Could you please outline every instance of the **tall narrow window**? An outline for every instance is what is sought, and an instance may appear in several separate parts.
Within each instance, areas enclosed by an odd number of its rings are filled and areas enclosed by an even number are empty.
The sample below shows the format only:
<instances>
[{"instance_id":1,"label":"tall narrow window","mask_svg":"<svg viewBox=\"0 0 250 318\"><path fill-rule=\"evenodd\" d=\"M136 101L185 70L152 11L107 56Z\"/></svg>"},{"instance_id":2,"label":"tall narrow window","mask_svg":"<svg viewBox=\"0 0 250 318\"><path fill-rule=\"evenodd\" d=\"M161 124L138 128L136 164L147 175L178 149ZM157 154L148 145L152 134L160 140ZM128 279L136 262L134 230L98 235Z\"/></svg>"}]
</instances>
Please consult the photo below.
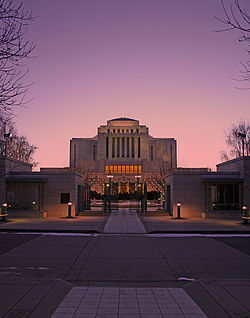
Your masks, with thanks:
<instances>
[{"instance_id":1,"label":"tall narrow window","mask_svg":"<svg viewBox=\"0 0 250 318\"><path fill-rule=\"evenodd\" d=\"M74 161L73 166L76 167L76 146L74 143L74 147L73 156L74 156L73 159Z\"/></svg>"},{"instance_id":2,"label":"tall narrow window","mask_svg":"<svg viewBox=\"0 0 250 318\"><path fill-rule=\"evenodd\" d=\"M120 157L120 137L117 137L117 157Z\"/></svg>"},{"instance_id":3,"label":"tall narrow window","mask_svg":"<svg viewBox=\"0 0 250 318\"><path fill-rule=\"evenodd\" d=\"M115 157L115 137L112 137L112 157Z\"/></svg>"},{"instance_id":4,"label":"tall narrow window","mask_svg":"<svg viewBox=\"0 0 250 318\"><path fill-rule=\"evenodd\" d=\"M109 158L109 137L106 137L106 158Z\"/></svg>"},{"instance_id":5,"label":"tall narrow window","mask_svg":"<svg viewBox=\"0 0 250 318\"><path fill-rule=\"evenodd\" d=\"M170 154L171 166L171 170L173 167L173 156L172 158L173 154L173 147L171 144L170 150Z\"/></svg>"},{"instance_id":6,"label":"tall narrow window","mask_svg":"<svg viewBox=\"0 0 250 318\"><path fill-rule=\"evenodd\" d=\"M154 160L153 146L152 144L150 147L150 159L153 160Z\"/></svg>"},{"instance_id":7,"label":"tall narrow window","mask_svg":"<svg viewBox=\"0 0 250 318\"><path fill-rule=\"evenodd\" d=\"M96 159L96 145L93 145L93 161L97 160Z\"/></svg>"},{"instance_id":8,"label":"tall narrow window","mask_svg":"<svg viewBox=\"0 0 250 318\"><path fill-rule=\"evenodd\" d=\"M132 143L131 148L131 155L133 159L135 156L135 148L134 137L132 137L131 140L131 145Z\"/></svg>"},{"instance_id":9,"label":"tall narrow window","mask_svg":"<svg viewBox=\"0 0 250 318\"><path fill-rule=\"evenodd\" d=\"M130 141L128 136L127 138L127 157L131 156L130 155Z\"/></svg>"},{"instance_id":10,"label":"tall narrow window","mask_svg":"<svg viewBox=\"0 0 250 318\"><path fill-rule=\"evenodd\" d=\"M141 140L139 136L138 139L138 158L140 158L141 152L141 148L140 150L141 146Z\"/></svg>"},{"instance_id":11,"label":"tall narrow window","mask_svg":"<svg viewBox=\"0 0 250 318\"><path fill-rule=\"evenodd\" d=\"M125 137L122 137L122 157L126 156L125 155Z\"/></svg>"}]
</instances>

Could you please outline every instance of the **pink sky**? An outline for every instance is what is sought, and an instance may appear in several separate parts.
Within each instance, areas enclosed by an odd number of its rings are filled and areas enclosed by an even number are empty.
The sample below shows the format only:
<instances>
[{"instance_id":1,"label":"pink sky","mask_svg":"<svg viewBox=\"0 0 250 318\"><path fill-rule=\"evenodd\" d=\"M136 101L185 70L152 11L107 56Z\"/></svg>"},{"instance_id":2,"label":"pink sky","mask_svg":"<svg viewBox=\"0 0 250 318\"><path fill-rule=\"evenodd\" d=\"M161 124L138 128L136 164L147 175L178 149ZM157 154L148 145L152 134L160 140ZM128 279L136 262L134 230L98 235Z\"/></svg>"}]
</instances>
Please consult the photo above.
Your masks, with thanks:
<instances>
[{"instance_id":1,"label":"pink sky","mask_svg":"<svg viewBox=\"0 0 250 318\"><path fill-rule=\"evenodd\" d=\"M234 32L217 33L213 31L223 27L214 17L223 15L219 0L179 0L173 1L161 0L54 0L24 0L24 5L38 17L29 30L28 36L36 43L35 58L29 61L30 70L28 80L35 83L28 92L33 99L26 109L22 109L17 112L17 124L19 131L26 135L32 143L39 147L35 157L40 166L68 166L69 142L72 137L91 137L95 135L98 126L113 118L123 116L135 118L149 127L151 135L155 137L173 137L177 139L178 165L188 167L214 167L220 160L220 150L226 149L222 130L240 119L250 120L249 102L250 90L240 90L233 88L237 85L243 87L243 83L237 83L230 78L238 76L241 69L240 62L247 59L246 47L238 41L238 34ZM249 7L249 1L243 0L242 3Z\"/></svg>"}]
</instances>

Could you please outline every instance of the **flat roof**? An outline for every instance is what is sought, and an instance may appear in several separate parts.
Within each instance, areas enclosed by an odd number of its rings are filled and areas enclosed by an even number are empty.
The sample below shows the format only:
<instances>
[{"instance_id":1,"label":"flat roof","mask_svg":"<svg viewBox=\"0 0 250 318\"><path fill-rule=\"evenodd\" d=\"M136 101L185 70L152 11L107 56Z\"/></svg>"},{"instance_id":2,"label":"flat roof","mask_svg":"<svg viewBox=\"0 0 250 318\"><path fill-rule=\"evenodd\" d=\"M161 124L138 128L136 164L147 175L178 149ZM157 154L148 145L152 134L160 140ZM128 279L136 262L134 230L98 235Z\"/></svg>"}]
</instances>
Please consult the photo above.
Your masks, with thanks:
<instances>
[{"instance_id":1,"label":"flat roof","mask_svg":"<svg viewBox=\"0 0 250 318\"><path fill-rule=\"evenodd\" d=\"M202 180L202 181L210 183L213 182L243 182L244 178L242 175L236 174L224 174L218 173L220 174L204 175L201 176Z\"/></svg>"},{"instance_id":2,"label":"flat roof","mask_svg":"<svg viewBox=\"0 0 250 318\"><path fill-rule=\"evenodd\" d=\"M7 175L5 178L6 181L9 182L16 182L33 183L41 183L46 182L47 178L47 176L46 175L36 174L19 174L17 175Z\"/></svg>"}]
</instances>

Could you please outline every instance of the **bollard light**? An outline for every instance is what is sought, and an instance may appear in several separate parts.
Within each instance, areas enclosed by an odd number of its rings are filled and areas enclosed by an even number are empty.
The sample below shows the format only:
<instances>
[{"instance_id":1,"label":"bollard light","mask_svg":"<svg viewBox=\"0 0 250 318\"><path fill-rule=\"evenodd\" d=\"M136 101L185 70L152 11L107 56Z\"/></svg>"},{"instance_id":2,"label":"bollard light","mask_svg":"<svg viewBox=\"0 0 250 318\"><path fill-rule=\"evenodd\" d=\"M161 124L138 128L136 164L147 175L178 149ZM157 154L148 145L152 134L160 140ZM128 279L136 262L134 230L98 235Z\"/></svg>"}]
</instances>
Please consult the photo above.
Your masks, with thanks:
<instances>
[{"instance_id":1,"label":"bollard light","mask_svg":"<svg viewBox=\"0 0 250 318\"><path fill-rule=\"evenodd\" d=\"M248 211L248 207L244 205L243 207L242 205L243 216L248 217L249 215Z\"/></svg>"},{"instance_id":2,"label":"bollard light","mask_svg":"<svg viewBox=\"0 0 250 318\"><path fill-rule=\"evenodd\" d=\"M7 214L7 208L8 204L7 203L3 203L2 205L3 209L2 210L2 214Z\"/></svg>"},{"instance_id":3,"label":"bollard light","mask_svg":"<svg viewBox=\"0 0 250 318\"><path fill-rule=\"evenodd\" d=\"M72 202L68 202L68 214L67 218L73 218L71 215L71 210Z\"/></svg>"},{"instance_id":4,"label":"bollard light","mask_svg":"<svg viewBox=\"0 0 250 318\"><path fill-rule=\"evenodd\" d=\"M179 202L177 202L177 218L180 219L181 217L180 208L181 210L181 203Z\"/></svg>"}]
</instances>

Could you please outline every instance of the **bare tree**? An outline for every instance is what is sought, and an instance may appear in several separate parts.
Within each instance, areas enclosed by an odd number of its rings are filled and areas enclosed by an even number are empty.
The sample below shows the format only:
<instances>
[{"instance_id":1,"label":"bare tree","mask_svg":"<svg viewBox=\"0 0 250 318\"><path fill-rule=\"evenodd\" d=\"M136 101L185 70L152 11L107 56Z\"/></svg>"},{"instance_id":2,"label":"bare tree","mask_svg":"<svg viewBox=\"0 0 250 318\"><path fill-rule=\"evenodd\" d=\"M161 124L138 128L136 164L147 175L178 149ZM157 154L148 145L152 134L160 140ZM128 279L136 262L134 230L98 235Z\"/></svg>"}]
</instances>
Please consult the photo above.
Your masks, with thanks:
<instances>
[{"instance_id":1,"label":"bare tree","mask_svg":"<svg viewBox=\"0 0 250 318\"><path fill-rule=\"evenodd\" d=\"M25 136L19 135L16 130L14 123L11 117L7 115L0 115L0 156L4 156L18 160L35 165L38 164L34 160L33 156L37 148L36 146L30 144Z\"/></svg>"},{"instance_id":2,"label":"bare tree","mask_svg":"<svg viewBox=\"0 0 250 318\"><path fill-rule=\"evenodd\" d=\"M24 78L28 71L27 67L23 64L26 59L32 56L31 54L35 47L33 43L27 40L25 37L29 24L34 20L32 14L24 9L23 3L17 0L0 0L0 111L10 111L15 106L19 106L23 105L27 102L25 99L25 94L30 85L23 82Z\"/></svg>"},{"instance_id":3,"label":"bare tree","mask_svg":"<svg viewBox=\"0 0 250 318\"><path fill-rule=\"evenodd\" d=\"M247 51L248 56L250 56L250 51L249 47L250 39L250 14L247 10L242 4L242 1L238 0L232 0L228 1L229 5L226 5L224 0L221 0L221 2L224 14L224 17L220 18L216 18L225 25L225 29L218 31L226 31L235 30L240 32L239 39L240 42L247 43L248 48ZM243 68L241 72L241 76L240 81L250 81L250 61L248 58L246 61L241 63Z\"/></svg>"},{"instance_id":4,"label":"bare tree","mask_svg":"<svg viewBox=\"0 0 250 318\"><path fill-rule=\"evenodd\" d=\"M166 164L158 164L155 168L155 169L154 173L151 174L149 179L148 182L153 190L159 192L161 198L164 198L165 194L165 187L166 185L165 180L165 176L172 170L168 168Z\"/></svg>"},{"instance_id":5,"label":"bare tree","mask_svg":"<svg viewBox=\"0 0 250 318\"><path fill-rule=\"evenodd\" d=\"M250 154L250 123L247 121L241 120L236 123L237 124L233 124L226 130L224 130L225 141L227 145L229 148L229 154L228 154L224 151L221 152L221 157L222 161L225 161L231 158L235 158L240 156L243 155L243 144L244 146L244 155L249 156Z\"/></svg>"}]
</instances>

